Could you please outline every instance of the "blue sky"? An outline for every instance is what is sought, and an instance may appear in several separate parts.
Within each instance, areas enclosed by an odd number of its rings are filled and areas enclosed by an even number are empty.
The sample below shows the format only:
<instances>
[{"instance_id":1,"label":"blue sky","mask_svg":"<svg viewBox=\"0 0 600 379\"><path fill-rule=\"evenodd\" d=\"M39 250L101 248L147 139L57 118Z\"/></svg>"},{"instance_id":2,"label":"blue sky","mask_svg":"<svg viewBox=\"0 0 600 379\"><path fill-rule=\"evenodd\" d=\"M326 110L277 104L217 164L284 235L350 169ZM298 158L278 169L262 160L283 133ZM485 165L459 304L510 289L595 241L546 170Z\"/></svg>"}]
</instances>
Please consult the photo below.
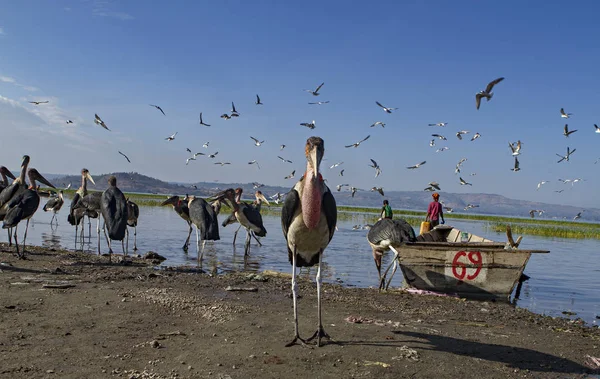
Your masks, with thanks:
<instances>
[{"instance_id":1,"label":"blue sky","mask_svg":"<svg viewBox=\"0 0 600 379\"><path fill-rule=\"evenodd\" d=\"M252 2L34 1L0 3L0 124L3 132L0 164L17 169L22 154L30 154L33 166L44 172L76 174L83 166L97 174L118 171L134 171L169 181L257 182L291 187L305 169L303 150L306 138L315 134L325 139L326 155L322 170L331 187L344 182L362 188L381 186L388 190L423 190L431 180L439 182L443 191L497 193L513 198L600 208L600 202L594 195L598 184L600 134L594 133L593 123L600 124L598 63L600 58L598 15L600 4L593 2L562 3L407 1L352 5L346 2L300 2L256 1ZM500 75L507 78L494 88L495 97L476 111L474 94ZM507 144L520 139L523 143L520 172L512 172L513 161ZM187 149L218 154L215 160L203 157L186 166ZM566 120L560 118L560 107L574 114L566 123L579 131L566 138L561 134ZM474 186L461 186L453 168L462 157L467 158L460 175ZM569 162L557 163L556 153L565 154L567 146L578 149ZM241 116L227 121L218 117L230 109L233 100ZM92 123L97 112L112 131L107 131ZM316 86L326 82L317 98L302 90ZM372 137L355 150L342 147L368 136ZM384 172L376 179L369 158L378 162ZM375 105L375 100L398 110L388 115ZM448 137L429 148L432 132ZM459 129L471 131L461 142L454 135ZM556 179L585 179L574 185L559 183ZM298 124L316 120L316 129L310 130ZM200 110L210 128L197 125ZM416 171L405 168L421 161L428 162ZM428 127L427 123L448 122L446 128ZM50 100L48 104L36 106L27 103L32 100ZM385 129L368 127L376 121L386 122ZM332 102L319 107L306 104L318 100ZM267 141L256 148L250 136ZM535 187L540 180L550 180L538 192ZM176 140L168 142L163 139L177 131ZM262 169L246 164L256 158ZM166 116L147 104L159 104ZM283 180L295 168L296 179ZM126 153L133 163L129 164L117 151ZM212 164L217 161L232 162L227 167ZM253 104L257 93L265 105ZM343 161L341 166L331 171L330 164ZM483 136L471 143L475 131ZM278 154L294 163L282 163ZM436 153L436 149L446 146L450 149ZM209 140L210 149L201 148Z\"/></svg>"}]
</instances>

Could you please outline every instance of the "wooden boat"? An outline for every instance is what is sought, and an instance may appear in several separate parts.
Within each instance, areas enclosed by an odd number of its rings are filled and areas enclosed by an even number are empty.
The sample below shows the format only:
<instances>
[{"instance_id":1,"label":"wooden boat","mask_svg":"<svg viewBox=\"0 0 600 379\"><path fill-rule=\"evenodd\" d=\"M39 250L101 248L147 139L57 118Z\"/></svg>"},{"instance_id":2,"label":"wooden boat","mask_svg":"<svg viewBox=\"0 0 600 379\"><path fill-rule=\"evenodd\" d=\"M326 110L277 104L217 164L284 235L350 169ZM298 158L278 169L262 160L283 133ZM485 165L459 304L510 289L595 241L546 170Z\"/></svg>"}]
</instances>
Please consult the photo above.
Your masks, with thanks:
<instances>
[{"instance_id":1,"label":"wooden boat","mask_svg":"<svg viewBox=\"0 0 600 379\"><path fill-rule=\"evenodd\" d=\"M550 251L518 249L518 245L493 241L444 225L440 225L429 232L418 236L416 242L406 242L397 248L400 254L399 263L406 282L409 286L419 289L454 294L461 296L475 298L495 298L508 300L519 280L532 253L546 253ZM513 238L508 232L510 242Z\"/></svg>"}]
</instances>

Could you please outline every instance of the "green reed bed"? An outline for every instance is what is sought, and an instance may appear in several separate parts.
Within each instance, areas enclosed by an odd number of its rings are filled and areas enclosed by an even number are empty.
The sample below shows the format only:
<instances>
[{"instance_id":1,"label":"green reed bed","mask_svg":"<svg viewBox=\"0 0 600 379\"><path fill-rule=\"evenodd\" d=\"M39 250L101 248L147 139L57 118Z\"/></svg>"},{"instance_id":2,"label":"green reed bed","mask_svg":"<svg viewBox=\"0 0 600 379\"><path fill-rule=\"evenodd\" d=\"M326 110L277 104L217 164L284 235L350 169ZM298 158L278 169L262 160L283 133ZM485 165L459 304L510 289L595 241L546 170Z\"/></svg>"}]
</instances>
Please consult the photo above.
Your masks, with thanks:
<instances>
[{"instance_id":1,"label":"green reed bed","mask_svg":"<svg viewBox=\"0 0 600 379\"><path fill-rule=\"evenodd\" d=\"M519 224L511 224L510 223L513 235L517 235L521 234L526 235L533 235L546 237L565 238L592 239L600 239L600 225L593 224L592 228L582 223L576 223L572 222L567 226L559 225L555 226L547 225ZM489 230L502 233L506 231L506 223L486 223L484 227Z\"/></svg>"}]
</instances>

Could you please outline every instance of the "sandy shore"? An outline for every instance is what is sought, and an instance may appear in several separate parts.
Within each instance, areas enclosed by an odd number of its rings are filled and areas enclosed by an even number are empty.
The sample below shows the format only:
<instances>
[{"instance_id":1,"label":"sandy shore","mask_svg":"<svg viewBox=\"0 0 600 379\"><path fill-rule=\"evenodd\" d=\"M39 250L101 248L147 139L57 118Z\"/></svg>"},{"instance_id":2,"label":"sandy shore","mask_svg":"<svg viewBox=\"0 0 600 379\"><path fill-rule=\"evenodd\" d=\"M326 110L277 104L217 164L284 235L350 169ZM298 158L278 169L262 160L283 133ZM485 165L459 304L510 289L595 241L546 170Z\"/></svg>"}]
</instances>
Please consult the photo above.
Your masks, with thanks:
<instances>
[{"instance_id":1,"label":"sandy shore","mask_svg":"<svg viewBox=\"0 0 600 379\"><path fill-rule=\"evenodd\" d=\"M572 321L541 316L506 304L470 301L454 298L407 294L399 290L381 295L374 289L353 289L324 284L323 317L325 329L335 339L319 348L283 347L293 336L293 318L289 276L282 275L259 275L244 273L214 276L181 269L156 271L149 263L139 259L109 265L106 257L31 247L27 260L16 260L4 243L0 246L0 378L301 378L309 377L324 378L513 378L586 378L600 373L592 358L600 356L600 329L582 326ZM301 279L299 307L301 336L310 336L316 328L316 288L313 282ZM229 286L253 291L227 291Z\"/></svg>"}]
</instances>

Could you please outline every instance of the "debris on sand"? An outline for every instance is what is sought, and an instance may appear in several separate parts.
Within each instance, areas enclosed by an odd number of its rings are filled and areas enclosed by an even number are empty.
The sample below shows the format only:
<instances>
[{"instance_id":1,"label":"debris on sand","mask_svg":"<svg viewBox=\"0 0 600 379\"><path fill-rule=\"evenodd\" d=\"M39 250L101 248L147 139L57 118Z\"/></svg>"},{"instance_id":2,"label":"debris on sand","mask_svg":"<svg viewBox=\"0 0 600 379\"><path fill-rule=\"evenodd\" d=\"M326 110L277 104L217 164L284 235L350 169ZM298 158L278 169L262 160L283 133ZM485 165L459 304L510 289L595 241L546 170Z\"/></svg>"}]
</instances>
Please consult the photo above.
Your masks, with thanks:
<instances>
[{"instance_id":1,"label":"debris on sand","mask_svg":"<svg viewBox=\"0 0 600 379\"><path fill-rule=\"evenodd\" d=\"M162 256L157 253L152 251L148 251L143 257L143 259L148 260L152 260L153 262L151 263L155 264L158 264L166 260L166 258Z\"/></svg>"},{"instance_id":2,"label":"debris on sand","mask_svg":"<svg viewBox=\"0 0 600 379\"><path fill-rule=\"evenodd\" d=\"M600 358L598 357L593 357L589 355L586 355L586 359L584 363L590 368L596 370L596 369L600 369Z\"/></svg>"},{"instance_id":3,"label":"debris on sand","mask_svg":"<svg viewBox=\"0 0 600 379\"><path fill-rule=\"evenodd\" d=\"M391 366L391 365L387 363L376 361L364 361L363 364L365 366L380 366L386 368L392 367Z\"/></svg>"},{"instance_id":4,"label":"debris on sand","mask_svg":"<svg viewBox=\"0 0 600 379\"><path fill-rule=\"evenodd\" d=\"M249 292L257 292L258 290L258 288L254 287L237 287L229 286L225 288L225 291L230 291Z\"/></svg>"},{"instance_id":5,"label":"debris on sand","mask_svg":"<svg viewBox=\"0 0 600 379\"><path fill-rule=\"evenodd\" d=\"M417 350L409 348L408 346L404 345L396 349L400 352L400 355L392 357L393 360L402 360L404 359L414 361L418 361L420 360L420 356Z\"/></svg>"}]
</instances>

